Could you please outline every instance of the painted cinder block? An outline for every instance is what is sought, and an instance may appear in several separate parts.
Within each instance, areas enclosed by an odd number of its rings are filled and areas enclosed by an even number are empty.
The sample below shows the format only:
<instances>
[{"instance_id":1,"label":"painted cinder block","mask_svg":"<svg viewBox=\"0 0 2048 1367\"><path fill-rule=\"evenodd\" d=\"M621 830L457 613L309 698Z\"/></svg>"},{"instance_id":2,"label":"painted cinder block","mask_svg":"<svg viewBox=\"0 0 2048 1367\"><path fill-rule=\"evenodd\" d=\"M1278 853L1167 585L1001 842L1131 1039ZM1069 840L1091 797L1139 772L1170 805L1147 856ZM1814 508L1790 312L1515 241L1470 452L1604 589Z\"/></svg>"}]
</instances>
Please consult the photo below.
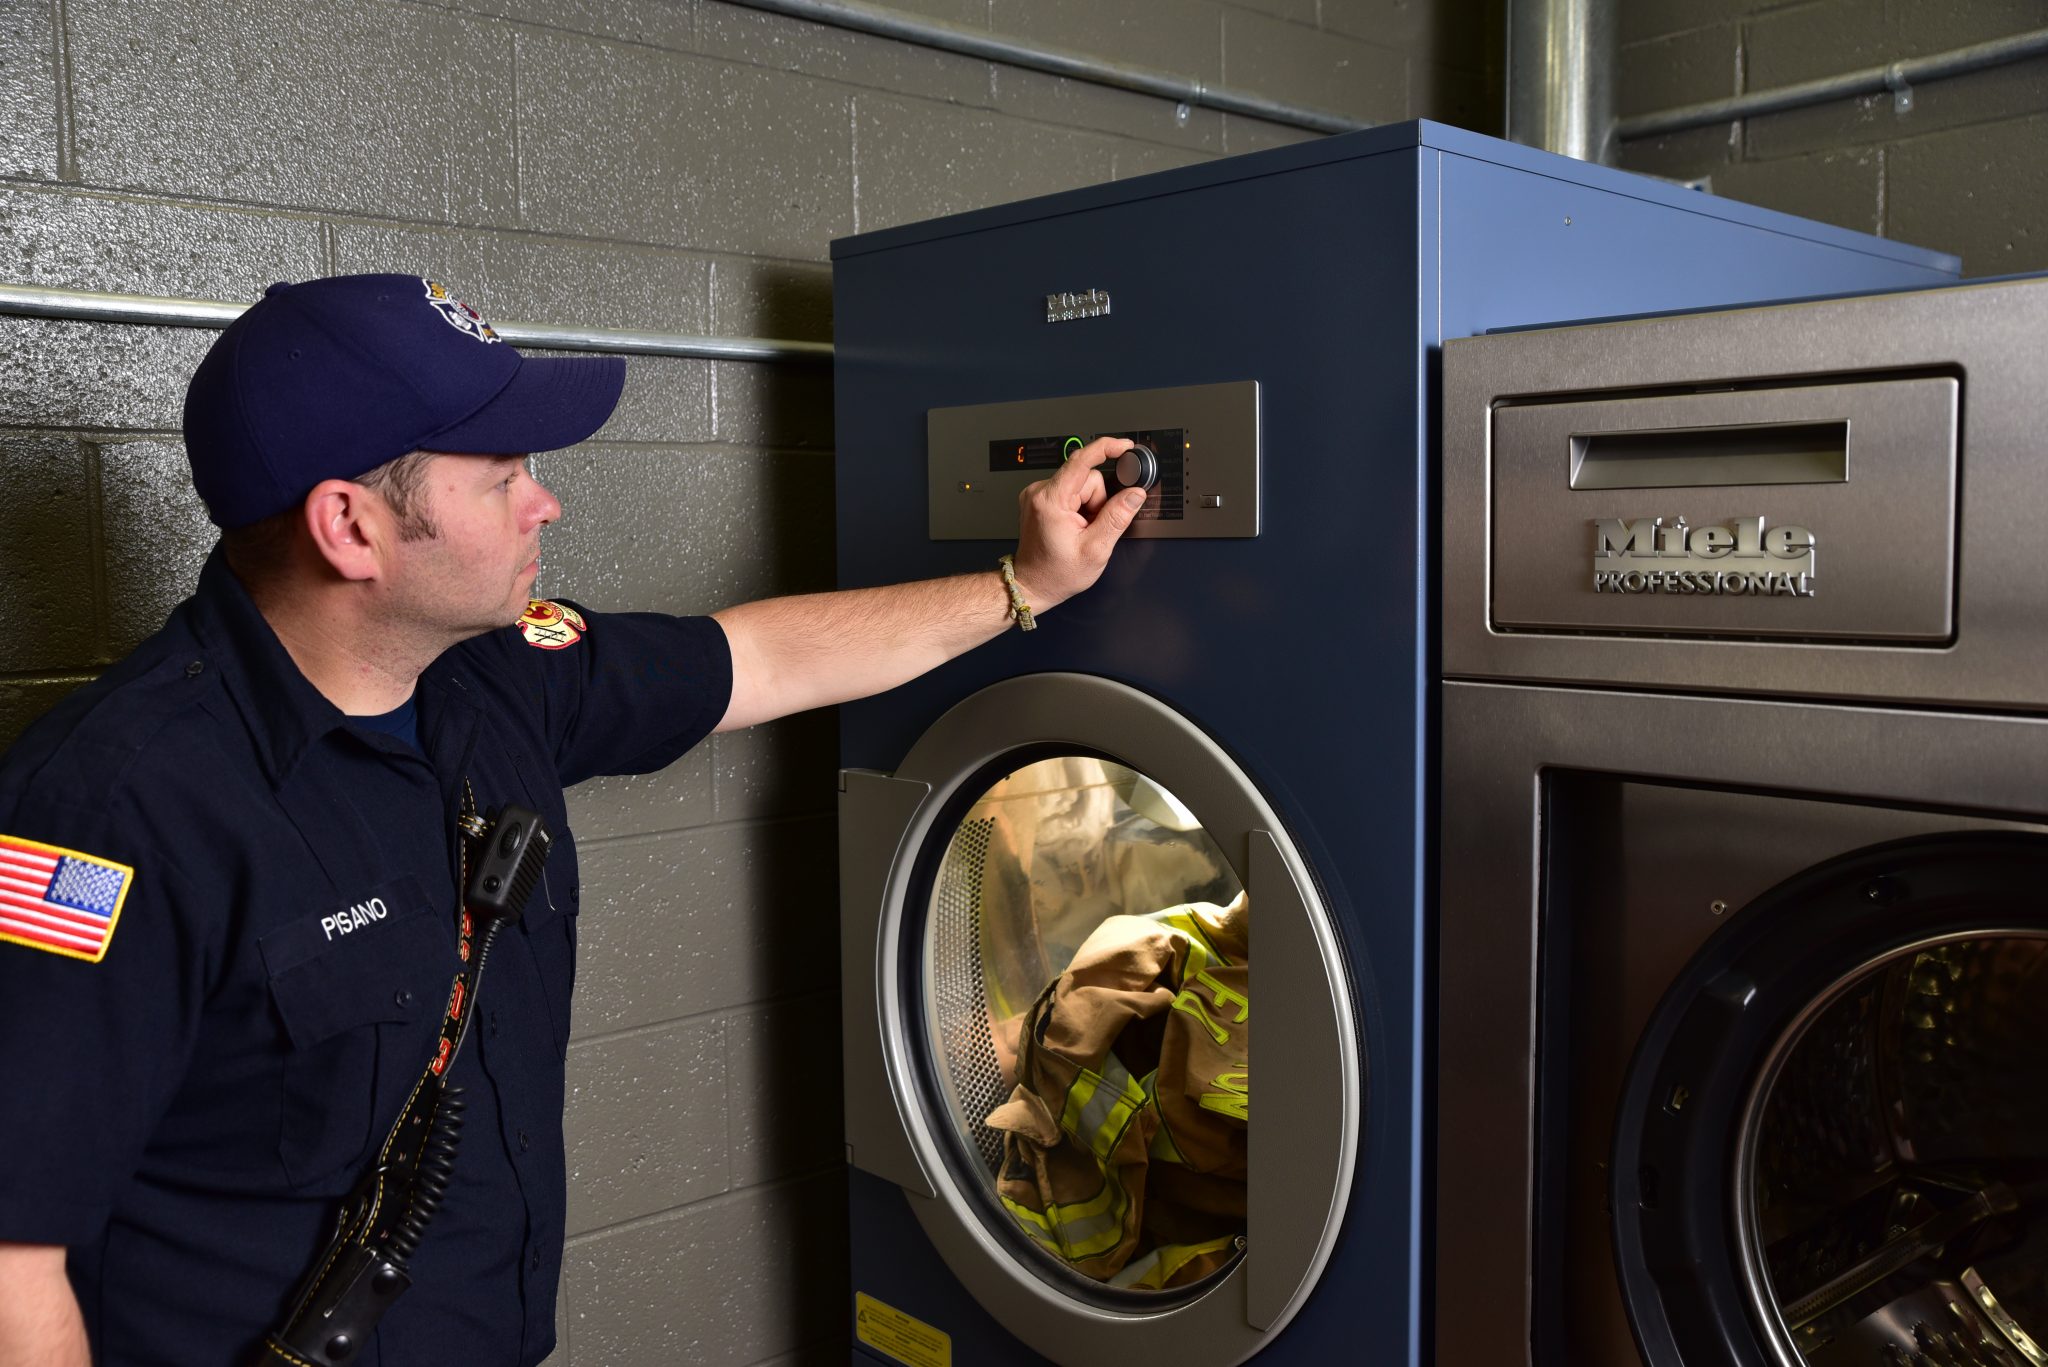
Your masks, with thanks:
<instances>
[{"instance_id":1,"label":"painted cinder block","mask_svg":"<svg viewBox=\"0 0 2048 1367\"><path fill-rule=\"evenodd\" d=\"M832 336L831 276L829 266L731 255L717 258L713 262L711 331L718 336L743 336L829 342Z\"/></svg>"},{"instance_id":2,"label":"painted cinder block","mask_svg":"<svg viewBox=\"0 0 2048 1367\"><path fill-rule=\"evenodd\" d=\"M1227 85L1259 91L1282 91L1288 103L1330 111L1374 123L1398 121L1408 114L1407 55L1400 50L1273 19L1261 14L1230 9L1224 16L1223 79Z\"/></svg>"},{"instance_id":3,"label":"painted cinder block","mask_svg":"<svg viewBox=\"0 0 2048 1367\"><path fill-rule=\"evenodd\" d=\"M725 3L701 4L694 50L712 57L811 76L865 88L908 93L969 105L989 104L990 65L980 59ZM934 4L926 12L930 18L986 30L986 0L964 0L960 5ZM918 8L892 4L891 9L920 13Z\"/></svg>"},{"instance_id":4,"label":"painted cinder block","mask_svg":"<svg viewBox=\"0 0 2048 1367\"><path fill-rule=\"evenodd\" d=\"M515 209L511 34L503 25L460 18L425 6L340 0L254 0L230 6L183 0L140 6L109 0L71 0L67 3L72 69L90 74L74 90L73 109L79 169L86 184L287 206L311 206L432 221L504 221Z\"/></svg>"},{"instance_id":5,"label":"painted cinder block","mask_svg":"<svg viewBox=\"0 0 2048 1367\"><path fill-rule=\"evenodd\" d=\"M830 451L833 437L833 411L830 366L823 365L714 362L712 366L716 439L722 442L760 447ZM829 484L830 472L821 475Z\"/></svg>"},{"instance_id":6,"label":"painted cinder block","mask_svg":"<svg viewBox=\"0 0 2048 1367\"><path fill-rule=\"evenodd\" d=\"M1230 0L1234 7L1304 25L1315 25L1319 20L1320 0Z\"/></svg>"},{"instance_id":7,"label":"painted cinder block","mask_svg":"<svg viewBox=\"0 0 2048 1367\"><path fill-rule=\"evenodd\" d=\"M995 110L1007 116L1107 132L1148 143L1218 155L1224 148L1223 115L1214 109L1187 106L1161 96L1128 91L998 64L991 71Z\"/></svg>"},{"instance_id":8,"label":"painted cinder block","mask_svg":"<svg viewBox=\"0 0 2048 1367\"><path fill-rule=\"evenodd\" d=\"M1126 140L1115 151L1112 179L1122 180L1215 159L1212 154L1192 149L1164 146L1154 143Z\"/></svg>"},{"instance_id":9,"label":"painted cinder block","mask_svg":"<svg viewBox=\"0 0 2048 1367\"><path fill-rule=\"evenodd\" d=\"M522 221L533 228L574 234L812 260L824 260L830 238L851 229L852 161L846 110L849 88L782 72L549 32L523 31L519 38Z\"/></svg>"},{"instance_id":10,"label":"painted cinder block","mask_svg":"<svg viewBox=\"0 0 2048 1367\"><path fill-rule=\"evenodd\" d=\"M1326 31L1405 50L1418 59L1466 63L1485 48L1489 30L1506 22L1495 3L1430 3L1426 0L1319 0L1317 22Z\"/></svg>"},{"instance_id":11,"label":"painted cinder block","mask_svg":"<svg viewBox=\"0 0 2048 1367\"><path fill-rule=\"evenodd\" d=\"M731 821L832 812L836 807L837 715L831 708L802 713L758 726L717 735L712 740L714 803L718 821Z\"/></svg>"},{"instance_id":12,"label":"painted cinder block","mask_svg":"<svg viewBox=\"0 0 2048 1367\"><path fill-rule=\"evenodd\" d=\"M1627 46L1621 52L1617 65L1615 94L1617 114L1625 117L1731 97L1741 93L1741 29L1733 23L1696 29Z\"/></svg>"},{"instance_id":13,"label":"painted cinder block","mask_svg":"<svg viewBox=\"0 0 2048 1367\"><path fill-rule=\"evenodd\" d=\"M845 1152L841 1123L840 1008L837 992L781 1000L727 1016L724 1034L728 1055L728 1105L731 1139L730 1173L735 1189L840 1164Z\"/></svg>"},{"instance_id":14,"label":"painted cinder block","mask_svg":"<svg viewBox=\"0 0 2048 1367\"><path fill-rule=\"evenodd\" d=\"M846 1304L844 1177L836 1171L785 1184L745 1189L641 1224L572 1241L564 1264L575 1315L570 1326L578 1363L758 1364L842 1336Z\"/></svg>"},{"instance_id":15,"label":"painted cinder block","mask_svg":"<svg viewBox=\"0 0 2048 1367\"><path fill-rule=\"evenodd\" d=\"M2048 223L2043 220L2043 206L2048 204L2048 112L2033 117L1957 130L1906 142L1888 151L1887 220L1892 235L1962 255L1965 275L1982 276L2048 268Z\"/></svg>"},{"instance_id":16,"label":"painted cinder block","mask_svg":"<svg viewBox=\"0 0 2048 1367\"><path fill-rule=\"evenodd\" d=\"M586 892L579 926L580 960L574 1024L579 1038L762 1001L774 997L823 990L836 981L838 969L837 900L832 821L823 817L737 825L585 844L580 850Z\"/></svg>"},{"instance_id":17,"label":"painted cinder block","mask_svg":"<svg viewBox=\"0 0 2048 1367\"><path fill-rule=\"evenodd\" d=\"M1623 116L1648 113L1740 94L1740 26L1726 22L1623 46L1617 65L1616 111ZM1740 151L1734 125L1724 124L1616 143L1617 163L1631 170L1687 180L1715 175Z\"/></svg>"},{"instance_id":18,"label":"painted cinder block","mask_svg":"<svg viewBox=\"0 0 2048 1367\"><path fill-rule=\"evenodd\" d=\"M1100 135L941 104L865 93L855 96L854 113L859 229L868 231L1113 179L1116 142Z\"/></svg>"},{"instance_id":19,"label":"painted cinder block","mask_svg":"<svg viewBox=\"0 0 2048 1367\"><path fill-rule=\"evenodd\" d=\"M1716 194L1866 233L1884 234L1886 151L1868 148L1767 161L1736 162L1714 172L1714 188ZM1921 238L1907 237L1908 241L1933 246Z\"/></svg>"},{"instance_id":20,"label":"painted cinder block","mask_svg":"<svg viewBox=\"0 0 2048 1367\"><path fill-rule=\"evenodd\" d=\"M181 428L184 393L189 377L218 333L209 330L106 324L0 316L0 424L32 428L176 432Z\"/></svg>"},{"instance_id":21,"label":"painted cinder block","mask_svg":"<svg viewBox=\"0 0 2048 1367\"><path fill-rule=\"evenodd\" d=\"M651 774L604 776L577 785L567 792L569 819L578 839L657 833L707 824L715 819L714 772L714 742L701 745L669 767Z\"/></svg>"},{"instance_id":22,"label":"painted cinder block","mask_svg":"<svg viewBox=\"0 0 2048 1367\"><path fill-rule=\"evenodd\" d=\"M678 50L690 49L696 24L696 0L435 0L436 6L483 17Z\"/></svg>"},{"instance_id":23,"label":"painted cinder block","mask_svg":"<svg viewBox=\"0 0 2048 1367\"><path fill-rule=\"evenodd\" d=\"M53 5L17 3L0 6L0 174L51 180L59 175L59 102Z\"/></svg>"},{"instance_id":24,"label":"painted cinder block","mask_svg":"<svg viewBox=\"0 0 2048 1367\"><path fill-rule=\"evenodd\" d=\"M1787 0L1626 0L1614 7L1618 40L1624 46L1738 19L1757 11L1784 4Z\"/></svg>"},{"instance_id":25,"label":"painted cinder block","mask_svg":"<svg viewBox=\"0 0 2048 1367\"><path fill-rule=\"evenodd\" d=\"M567 1230L573 1235L672 1209L719 1194L732 1185L727 1126L729 1102L726 1021L698 1016L669 1026L577 1043L569 1053L564 1127L570 1185Z\"/></svg>"},{"instance_id":26,"label":"painted cinder block","mask_svg":"<svg viewBox=\"0 0 2048 1367\"><path fill-rule=\"evenodd\" d=\"M1498 81L1482 72L1417 60L1410 61L1410 115L1495 134L1502 123Z\"/></svg>"},{"instance_id":27,"label":"painted cinder block","mask_svg":"<svg viewBox=\"0 0 2048 1367\"><path fill-rule=\"evenodd\" d=\"M320 223L309 217L232 210L58 190L0 187L0 259L8 282L58 288L252 302L274 281L304 279L324 273Z\"/></svg>"},{"instance_id":28,"label":"painted cinder block","mask_svg":"<svg viewBox=\"0 0 2048 1367\"><path fill-rule=\"evenodd\" d=\"M829 461L820 455L754 453L721 449L654 450L597 443L540 459L535 468L565 506L563 522L544 533L541 583L548 594L570 597L597 609L701 613L757 598L830 587L832 570L832 493Z\"/></svg>"},{"instance_id":29,"label":"painted cinder block","mask_svg":"<svg viewBox=\"0 0 2048 1367\"><path fill-rule=\"evenodd\" d=\"M87 675L67 675L39 679L17 680L0 680L0 753L10 746L29 724L57 705L68 693L88 680Z\"/></svg>"},{"instance_id":30,"label":"painted cinder block","mask_svg":"<svg viewBox=\"0 0 2048 1367\"><path fill-rule=\"evenodd\" d=\"M1093 0L992 0L990 23L995 32L1032 43L1095 54L1114 61L1195 78L1212 85L1222 79L1222 5L1213 0L1151 0L1145 5L1102 5Z\"/></svg>"},{"instance_id":31,"label":"painted cinder block","mask_svg":"<svg viewBox=\"0 0 2048 1367\"><path fill-rule=\"evenodd\" d=\"M69 433L0 433L0 487L10 492L0 503L0 594L16 627L0 634L0 674L61 671L91 664L101 658L94 593L89 458L85 445Z\"/></svg>"},{"instance_id":32,"label":"painted cinder block","mask_svg":"<svg viewBox=\"0 0 2048 1367\"><path fill-rule=\"evenodd\" d=\"M2048 58L2041 58L1914 86L1911 112L1899 114L1889 93L1858 97L1751 119L1746 122L1746 156L1762 159L1875 145L1898 145L1940 133L2019 118L2048 109Z\"/></svg>"},{"instance_id":33,"label":"painted cinder block","mask_svg":"<svg viewBox=\"0 0 2048 1367\"><path fill-rule=\"evenodd\" d=\"M106 657L118 658L159 628L172 609L196 588L201 568L218 535L193 487L184 448L178 440L143 439L97 443L107 628Z\"/></svg>"},{"instance_id":34,"label":"painted cinder block","mask_svg":"<svg viewBox=\"0 0 2048 1367\"><path fill-rule=\"evenodd\" d=\"M1235 114L1224 114L1224 140L1226 154L1235 155L1312 140L1324 136L1311 130Z\"/></svg>"},{"instance_id":35,"label":"painted cinder block","mask_svg":"<svg viewBox=\"0 0 2048 1367\"><path fill-rule=\"evenodd\" d=\"M435 279L492 320L566 327L582 326L696 334L706 330L711 288L712 259L698 254L502 232L454 231L344 222L334 226L336 270L343 273L395 270Z\"/></svg>"}]
</instances>

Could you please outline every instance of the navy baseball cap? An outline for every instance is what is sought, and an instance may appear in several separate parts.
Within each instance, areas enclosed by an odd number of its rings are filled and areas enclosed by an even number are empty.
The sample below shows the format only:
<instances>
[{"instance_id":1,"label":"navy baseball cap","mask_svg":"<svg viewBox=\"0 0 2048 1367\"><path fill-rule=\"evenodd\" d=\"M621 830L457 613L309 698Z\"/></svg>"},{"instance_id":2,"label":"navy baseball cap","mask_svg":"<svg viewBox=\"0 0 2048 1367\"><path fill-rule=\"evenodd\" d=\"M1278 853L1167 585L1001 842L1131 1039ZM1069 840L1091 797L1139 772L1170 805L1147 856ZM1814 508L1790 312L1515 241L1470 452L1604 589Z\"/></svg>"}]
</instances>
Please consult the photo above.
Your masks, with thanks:
<instances>
[{"instance_id":1,"label":"navy baseball cap","mask_svg":"<svg viewBox=\"0 0 2048 1367\"><path fill-rule=\"evenodd\" d=\"M434 282L410 275L370 274L273 284L211 347L188 386L184 412L185 446L195 486L216 526L234 529L294 507L323 479L351 479L418 449L475 454L521 454L555 449L584 440L606 423L622 392L625 362L619 357L526 358L505 343L479 314Z\"/></svg>"}]
</instances>

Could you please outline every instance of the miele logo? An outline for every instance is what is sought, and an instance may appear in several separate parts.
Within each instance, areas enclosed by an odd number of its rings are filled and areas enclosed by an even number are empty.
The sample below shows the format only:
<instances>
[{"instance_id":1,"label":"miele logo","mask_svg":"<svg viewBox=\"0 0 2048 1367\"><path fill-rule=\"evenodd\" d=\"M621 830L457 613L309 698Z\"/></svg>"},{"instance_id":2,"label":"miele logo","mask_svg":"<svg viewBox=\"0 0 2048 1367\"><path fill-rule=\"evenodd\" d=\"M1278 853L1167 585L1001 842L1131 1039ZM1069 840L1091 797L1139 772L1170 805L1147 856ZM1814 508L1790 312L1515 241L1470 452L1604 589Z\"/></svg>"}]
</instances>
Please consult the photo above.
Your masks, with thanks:
<instances>
[{"instance_id":1,"label":"miele logo","mask_svg":"<svg viewBox=\"0 0 2048 1367\"><path fill-rule=\"evenodd\" d=\"M1108 315L1111 311L1111 298L1106 290L1090 289L1082 293L1064 292L1045 295L1047 323L1063 322Z\"/></svg>"},{"instance_id":2,"label":"miele logo","mask_svg":"<svg viewBox=\"0 0 2048 1367\"><path fill-rule=\"evenodd\" d=\"M1815 534L1797 525L1767 527L1764 517L1734 519L1732 525L1689 526L1682 515L1667 525L1662 518L1594 520L1593 587L1596 592L1782 596L1814 597Z\"/></svg>"}]
</instances>

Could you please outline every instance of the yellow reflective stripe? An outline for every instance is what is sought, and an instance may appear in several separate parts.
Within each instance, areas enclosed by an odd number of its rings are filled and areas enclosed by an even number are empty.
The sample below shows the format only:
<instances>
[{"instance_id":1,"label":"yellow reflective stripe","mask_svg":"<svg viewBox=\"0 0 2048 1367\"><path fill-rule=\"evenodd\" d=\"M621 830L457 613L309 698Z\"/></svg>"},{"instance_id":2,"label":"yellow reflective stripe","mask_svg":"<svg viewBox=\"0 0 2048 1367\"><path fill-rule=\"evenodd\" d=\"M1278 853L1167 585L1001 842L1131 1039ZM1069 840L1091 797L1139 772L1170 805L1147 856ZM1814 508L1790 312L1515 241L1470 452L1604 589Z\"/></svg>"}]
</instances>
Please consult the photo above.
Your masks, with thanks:
<instances>
[{"instance_id":1,"label":"yellow reflective stripe","mask_svg":"<svg viewBox=\"0 0 2048 1367\"><path fill-rule=\"evenodd\" d=\"M1235 1235L1192 1245L1166 1245L1129 1264L1110 1280L1110 1285L1127 1288L1163 1289L1181 1269L1196 1258L1231 1248Z\"/></svg>"},{"instance_id":2,"label":"yellow reflective stripe","mask_svg":"<svg viewBox=\"0 0 2048 1367\"><path fill-rule=\"evenodd\" d=\"M1000 1195L996 1198L1016 1217L1018 1224L1035 1244L1042 1244L1054 1252L1059 1252L1059 1241L1053 1235L1043 1216L1027 1205Z\"/></svg>"},{"instance_id":3,"label":"yellow reflective stripe","mask_svg":"<svg viewBox=\"0 0 2048 1367\"><path fill-rule=\"evenodd\" d=\"M1108 1251L1121 1242L1128 1199L1119 1183L1105 1171L1103 1187L1085 1203L1048 1206L1042 1214L1006 1197L998 1197L1032 1239L1069 1261L1081 1261Z\"/></svg>"},{"instance_id":4,"label":"yellow reflective stripe","mask_svg":"<svg viewBox=\"0 0 2048 1367\"><path fill-rule=\"evenodd\" d=\"M1060 1123L1063 1130L1084 1144L1100 1161L1109 1159L1134 1115L1143 1108L1149 1098L1145 1089L1113 1055L1105 1060L1100 1074L1084 1069L1068 1094Z\"/></svg>"},{"instance_id":5,"label":"yellow reflective stripe","mask_svg":"<svg viewBox=\"0 0 2048 1367\"><path fill-rule=\"evenodd\" d=\"M1188 906L1183 906L1152 913L1152 918L1185 933L1204 951L1205 961L1212 961L1222 966L1232 966L1230 959L1215 947L1199 919Z\"/></svg>"},{"instance_id":6,"label":"yellow reflective stripe","mask_svg":"<svg viewBox=\"0 0 2048 1367\"><path fill-rule=\"evenodd\" d=\"M1122 1240L1124 1219L1129 1200L1118 1182L1106 1170L1104 1190L1082 1208L1092 1210L1106 1201L1109 1208L1078 1219L1069 1213L1073 1208L1055 1205L1048 1210L1067 1258L1078 1261L1107 1252Z\"/></svg>"}]
</instances>

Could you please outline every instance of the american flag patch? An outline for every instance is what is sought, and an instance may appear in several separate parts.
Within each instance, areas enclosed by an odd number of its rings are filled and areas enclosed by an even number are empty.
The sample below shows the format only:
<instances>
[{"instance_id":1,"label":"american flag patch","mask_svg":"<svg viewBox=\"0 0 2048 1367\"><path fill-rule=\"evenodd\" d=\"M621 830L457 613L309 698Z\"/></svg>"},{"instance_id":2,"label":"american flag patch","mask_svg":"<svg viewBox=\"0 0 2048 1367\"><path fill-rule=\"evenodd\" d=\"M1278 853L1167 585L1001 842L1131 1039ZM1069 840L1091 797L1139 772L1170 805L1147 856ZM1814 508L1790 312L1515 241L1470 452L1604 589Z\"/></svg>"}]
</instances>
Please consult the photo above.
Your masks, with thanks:
<instances>
[{"instance_id":1,"label":"american flag patch","mask_svg":"<svg viewBox=\"0 0 2048 1367\"><path fill-rule=\"evenodd\" d=\"M135 874L131 867L78 852L0 834L0 939L96 963L104 957L122 906Z\"/></svg>"}]
</instances>

